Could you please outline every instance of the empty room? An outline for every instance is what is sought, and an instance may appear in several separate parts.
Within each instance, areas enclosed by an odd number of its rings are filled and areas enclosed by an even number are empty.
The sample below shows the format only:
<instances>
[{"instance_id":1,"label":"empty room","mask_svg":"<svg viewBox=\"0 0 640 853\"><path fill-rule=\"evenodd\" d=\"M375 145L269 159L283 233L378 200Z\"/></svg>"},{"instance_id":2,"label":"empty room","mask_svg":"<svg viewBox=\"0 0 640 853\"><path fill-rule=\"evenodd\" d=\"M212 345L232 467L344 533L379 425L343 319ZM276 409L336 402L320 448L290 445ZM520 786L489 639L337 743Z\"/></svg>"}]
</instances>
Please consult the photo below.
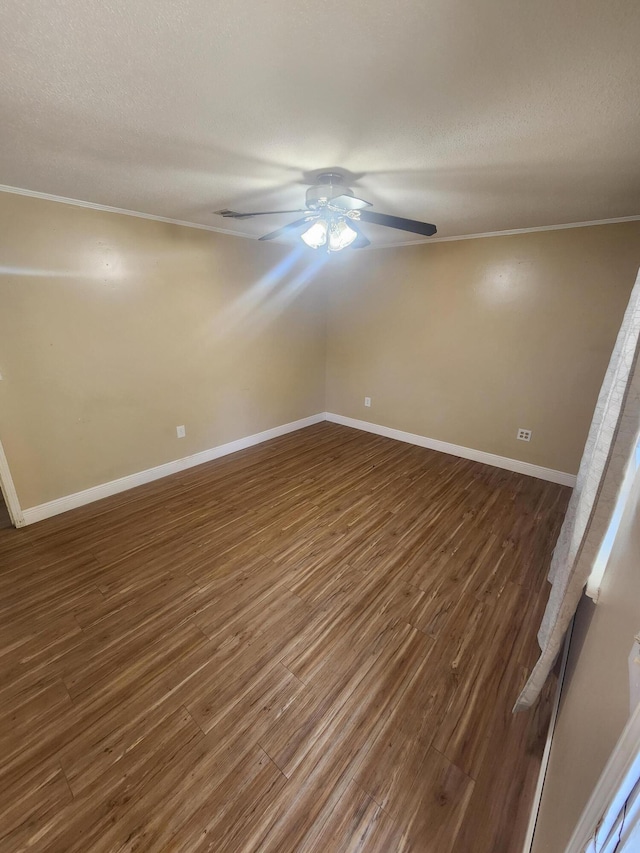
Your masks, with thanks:
<instances>
[{"instance_id":1,"label":"empty room","mask_svg":"<svg viewBox=\"0 0 640 853\"><path fill-rule=\"evenodd\" d=\"M0 11L0 853L636 853L640 848L640 7L636 0L324 2L197 0L3 0Z\"/></svg>"}]
</instances>

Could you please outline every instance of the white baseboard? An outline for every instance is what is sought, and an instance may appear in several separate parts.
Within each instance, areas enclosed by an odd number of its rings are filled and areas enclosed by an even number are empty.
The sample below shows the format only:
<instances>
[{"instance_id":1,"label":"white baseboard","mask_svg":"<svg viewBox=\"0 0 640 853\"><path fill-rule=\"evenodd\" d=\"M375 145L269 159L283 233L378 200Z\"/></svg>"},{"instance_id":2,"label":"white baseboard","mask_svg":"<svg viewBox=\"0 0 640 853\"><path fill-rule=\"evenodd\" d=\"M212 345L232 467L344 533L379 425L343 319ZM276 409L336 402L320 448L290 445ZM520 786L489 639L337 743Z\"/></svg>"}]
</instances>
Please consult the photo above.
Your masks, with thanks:
<instances>
[{"instance_id":1,"label":"white baseboard","mask_svg":"<svg viewBox=\"0 0 640 853\"><path fill-rule=\"evenodd\" d=\"M419 446L471 460L567 486L574 487L576 482L576 475L547 468L537 465L458 445L348 417L331 413L326 413L326 420L343 425Z\"/></svg>"},{"instance_id":2,"label":"white baseboard","mask_svg":"<svg viewBox=\"0 0 640 853\"><path fill-rule=\"evenodd\" d=\"M30 524L161 478L247 448L325 420L325 413L318 414L292 422L176 460L105 483L23 510L24 524Z\"/></svg>"},{"instance_id":3,"label":"white baseboard","mask_svg":"<svg viewBox=\"0 0 640 853\"><path fill-rule=\"evenodd\" d=\"M210 449L68 495L22 511L23 524L27 525L161 478L320 422L325 420L468 459L569 486L575 486L576 476L524 462L363 421L331 413L323 412L215 447Z\"/></svg>"}]
</instances>

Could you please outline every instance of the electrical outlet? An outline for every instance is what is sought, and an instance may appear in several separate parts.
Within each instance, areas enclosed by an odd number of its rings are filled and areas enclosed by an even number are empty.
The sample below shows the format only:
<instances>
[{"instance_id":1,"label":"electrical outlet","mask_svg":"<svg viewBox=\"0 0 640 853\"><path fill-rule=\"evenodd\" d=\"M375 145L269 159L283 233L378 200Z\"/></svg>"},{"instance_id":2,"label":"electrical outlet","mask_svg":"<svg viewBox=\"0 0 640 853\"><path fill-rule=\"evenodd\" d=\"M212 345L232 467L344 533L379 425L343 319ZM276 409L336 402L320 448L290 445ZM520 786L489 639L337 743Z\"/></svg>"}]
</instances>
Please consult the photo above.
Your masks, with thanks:
<instances>
[{"instance_id":1,"label":"electrical outlet","mask_svg":"<svg viewBox=\"0 0 640 853\"><path fill-rule=\"evenodd\" d=\"M517 432L517 439L529 442L531 439L532 431L528 429L519 428Z\"/></svg>"},{"instance_id":2,"label":"electrical outlet","mask_svg":"<svg viewBox=\"0 0 640 853\"><path fill-rule=\"evenodd\" d=\"M180 438L184 438L186 434L186 430L184 425L180 425L176 427L177 437Z\"/></svg>"},{"instance_id":3,"label":"electrical outlet","mask_svg":"<svg viewBox=\"0 0 640 853\"><path fill-rule=\"evenodd\" d=\"M365 407L371 407L371 397L365 397L364 399L364 403Z\"/></svg>"}]
</instances>

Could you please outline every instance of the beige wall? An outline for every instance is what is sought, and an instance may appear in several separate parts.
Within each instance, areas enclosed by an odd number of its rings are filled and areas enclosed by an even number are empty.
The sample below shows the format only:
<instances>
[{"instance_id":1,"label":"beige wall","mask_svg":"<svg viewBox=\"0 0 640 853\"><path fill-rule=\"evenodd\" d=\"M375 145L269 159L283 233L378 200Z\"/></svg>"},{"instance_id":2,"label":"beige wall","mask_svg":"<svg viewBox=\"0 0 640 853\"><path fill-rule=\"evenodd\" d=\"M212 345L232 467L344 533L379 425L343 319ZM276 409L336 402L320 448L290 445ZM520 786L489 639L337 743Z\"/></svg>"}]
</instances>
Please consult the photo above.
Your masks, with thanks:
<instances>
[{"instance_id":1,"label":"beige wall","mask_svg":"<svg viewBox=\"0 0 640 853\"><path fill-rule=\"evenodd\" d=\"M324 296L319 287L303 279L310 260L286 270L291 248L14 195L0 192L0 435L22 507L28 507L325 410L324 409ZM186 439L176 439L176 425L186 425Z\"/></svg>"},{"instance_id":2,"label":"beige wall","mask_svg":"<svg viewBox=\"0 0 640 853\"><path fill-rule=\"evenodd\" d=\"M640 626L640 476L637 476L633 492L628 502L603 581L600 598L597 607L585 596L578 611L571 645L566 677L534 841L533 853L562 853L608 758L629 717L629 690L628 657Z\"/></svg>"},{"instance_id":3,"label":"beige wall","mask_svg":"<svg viewBox=\"0 0 640 853\"><path fill-rule=\"evenodd\" d=\"M327 409L341 414L569 472L576 471L601 379L640 260L640 222L326 256L291 247L269 244L0 192L0 434L22 506L26 508ZM534 430L531 444L515 441L517 426ZM186 424L187 438L176 439L176 425ZM374 398L371 410L362 405L365 394Z\"/></svg>"},{"instance_id":4,"label":"beige wall","mask_svg":"<svg viewBox=\"0 0 640 853\"><path fill-rule=\"evenodd\" d=\"M601 381L640 262L640 222L347 253L331 264L328 328L327 389L328 411L571 473L576 473ZM515 440L517 427L533 429L531 444ZM372 408L363 407L364 396L372 397Z\"/></svg>"}]
</instances>

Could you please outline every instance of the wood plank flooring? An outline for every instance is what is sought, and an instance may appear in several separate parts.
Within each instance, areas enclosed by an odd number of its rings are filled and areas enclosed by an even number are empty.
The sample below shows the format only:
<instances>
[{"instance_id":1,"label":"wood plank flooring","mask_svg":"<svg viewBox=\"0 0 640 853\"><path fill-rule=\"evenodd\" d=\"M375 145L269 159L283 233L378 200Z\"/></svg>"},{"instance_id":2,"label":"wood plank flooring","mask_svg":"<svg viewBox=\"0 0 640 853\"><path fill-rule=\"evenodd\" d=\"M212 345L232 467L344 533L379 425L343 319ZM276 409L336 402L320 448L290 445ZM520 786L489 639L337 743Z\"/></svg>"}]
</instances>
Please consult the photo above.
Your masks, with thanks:
<instances>
[{"instance_id":1,"label":"wood plank flooring","mask_svg":"<svg viewBox=\"0 0 640 853\"><path fill-rule=\"evenodd\" d=\"M361 432L324 423L27 528L0 532L0 850L92 853L122 851L244 851L326 853L341 851L440 853L520 853L546 732L551 683L536 711L513 718L510 709L536 655L536 632L547 594L546 571L569 495L567 488Z\"/></svg>"}]
</instances>

